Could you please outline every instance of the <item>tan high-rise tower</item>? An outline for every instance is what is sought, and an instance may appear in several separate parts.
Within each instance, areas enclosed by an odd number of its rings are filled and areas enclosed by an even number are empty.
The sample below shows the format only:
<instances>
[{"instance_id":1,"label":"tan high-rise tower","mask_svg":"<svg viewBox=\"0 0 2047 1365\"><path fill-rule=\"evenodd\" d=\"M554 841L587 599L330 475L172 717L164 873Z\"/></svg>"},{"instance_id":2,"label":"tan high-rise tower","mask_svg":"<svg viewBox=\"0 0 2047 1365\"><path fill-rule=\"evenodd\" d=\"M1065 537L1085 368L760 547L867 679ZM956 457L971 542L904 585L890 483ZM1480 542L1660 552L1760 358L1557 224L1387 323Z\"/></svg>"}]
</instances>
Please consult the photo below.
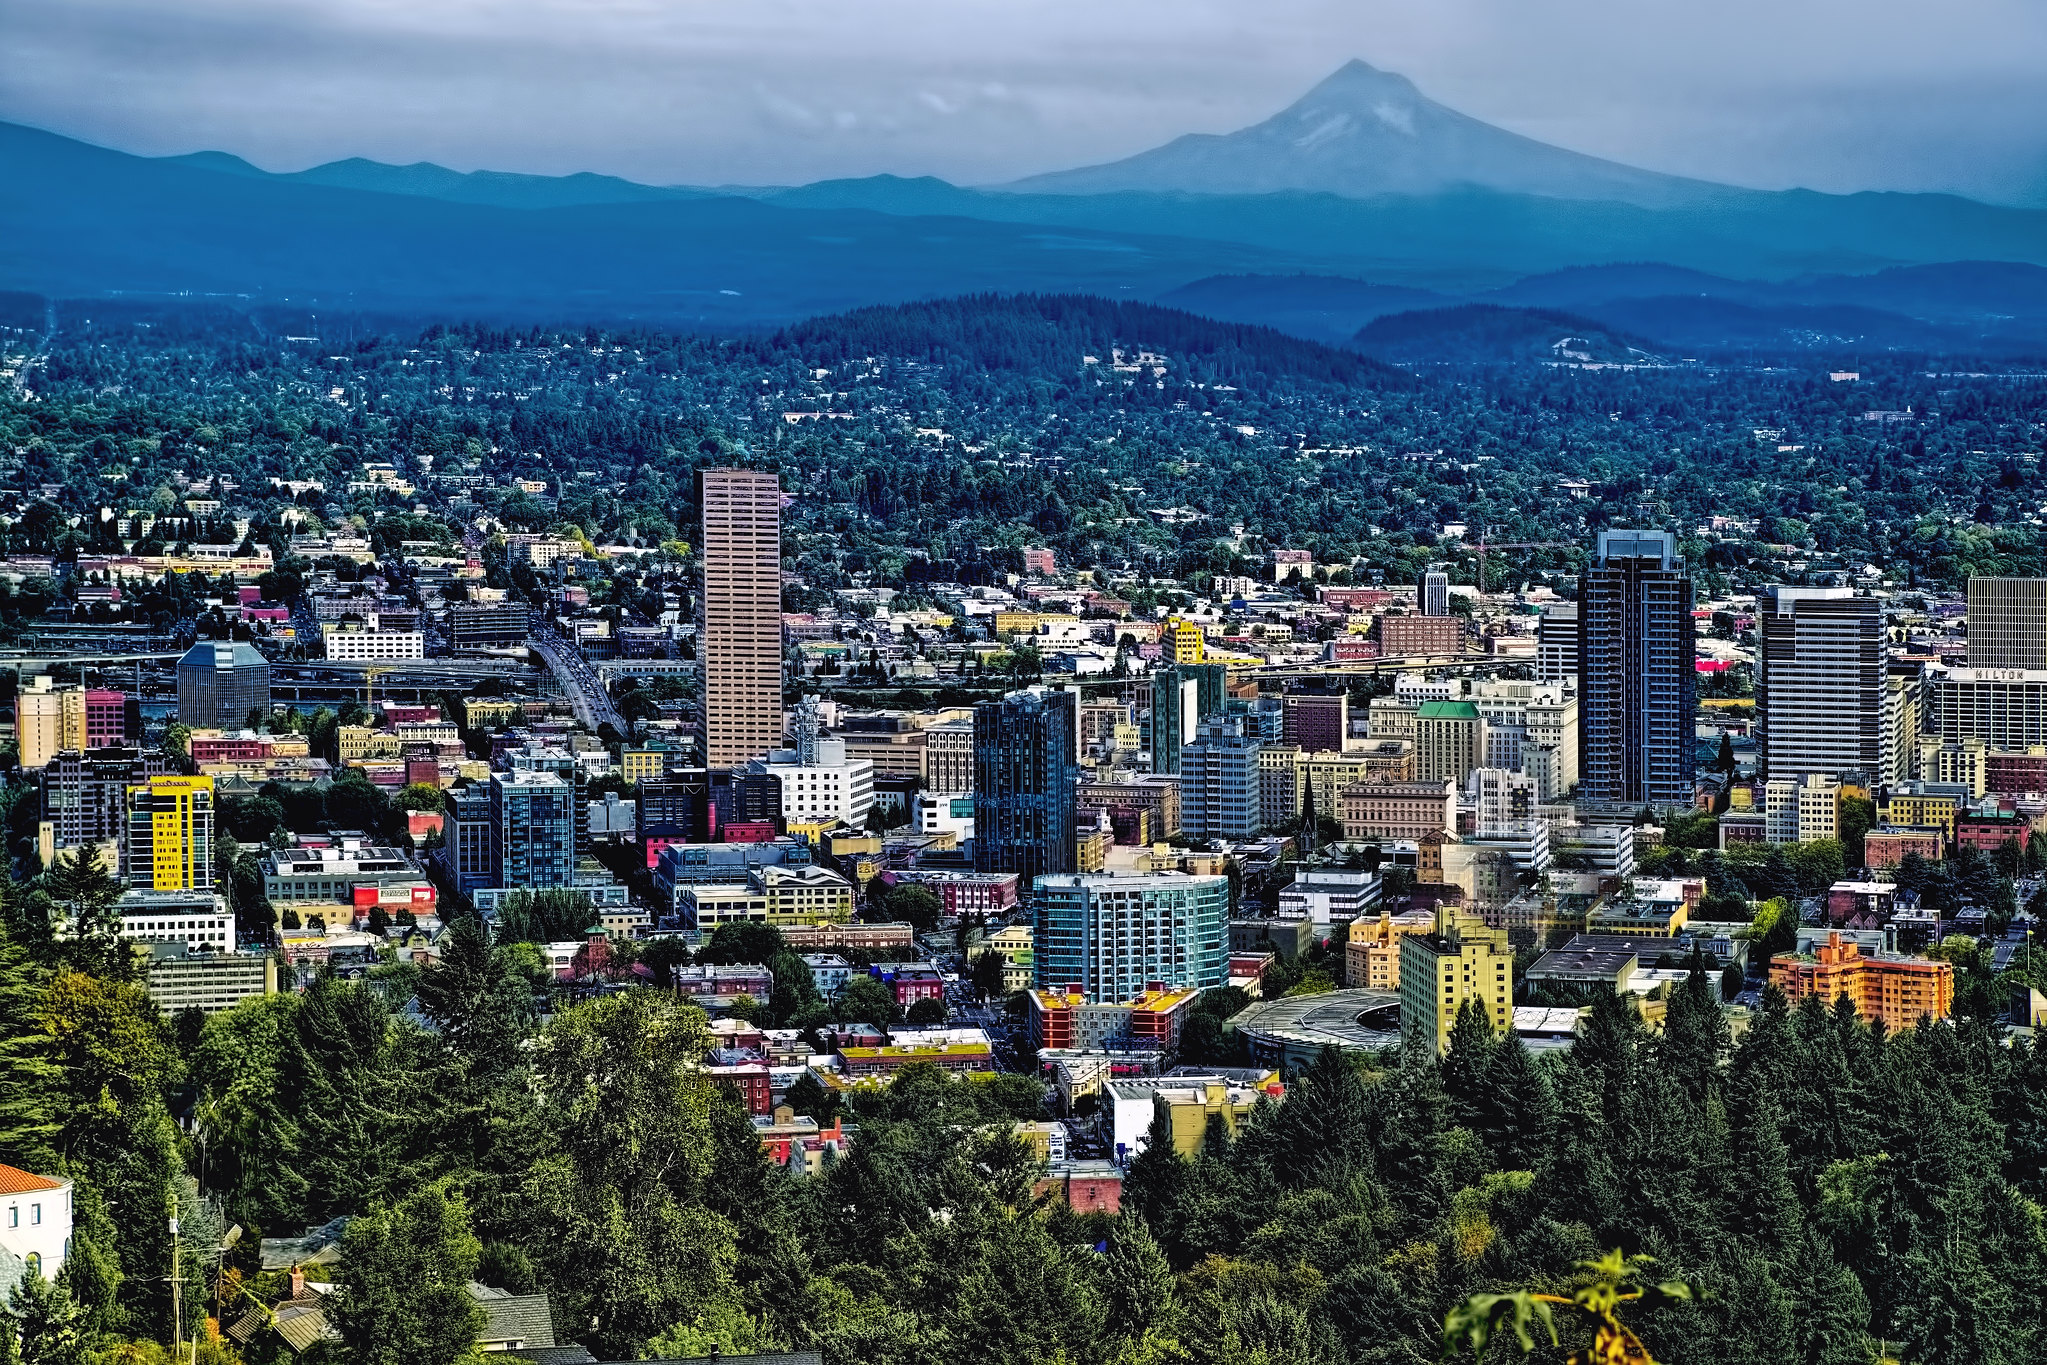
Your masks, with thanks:
<instances>
[{"instance_id":1,"label":"tan high-rise tower","mask_svg":"<svg viewBox=\"0 0 2047 1365\"><path fill-rule=\"evenodd\" d=\"M703 588L698 649L702 669L705 763L710 769L731 769L766 755L782 743L783 717L779 483L774 473L716 467L702 476L702 540Z\"/></svg>"}]
</instances>

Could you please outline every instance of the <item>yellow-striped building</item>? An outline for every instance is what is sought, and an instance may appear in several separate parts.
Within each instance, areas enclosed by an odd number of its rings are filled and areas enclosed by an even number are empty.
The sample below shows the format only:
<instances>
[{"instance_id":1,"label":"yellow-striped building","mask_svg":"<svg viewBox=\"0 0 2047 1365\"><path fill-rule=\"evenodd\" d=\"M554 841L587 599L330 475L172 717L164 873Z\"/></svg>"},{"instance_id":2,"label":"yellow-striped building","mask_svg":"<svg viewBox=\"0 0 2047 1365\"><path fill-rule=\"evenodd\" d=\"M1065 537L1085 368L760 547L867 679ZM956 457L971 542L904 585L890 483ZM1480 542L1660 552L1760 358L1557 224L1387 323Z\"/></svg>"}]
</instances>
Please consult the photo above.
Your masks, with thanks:
<instances>
[{"instance_id":1,"label":"yellow-striped building","mask_svg":"<svg viewBox=\"0 0 2047 1365\"><path fill-rule=\"evenodd\" d=\"M165 891L211 891L214 887L214 844L215 788L212 776L165 775L153 777L145 784L128 787L127 843L124 852L125 881L133 889Z\"/></svg>"}]
</instances>

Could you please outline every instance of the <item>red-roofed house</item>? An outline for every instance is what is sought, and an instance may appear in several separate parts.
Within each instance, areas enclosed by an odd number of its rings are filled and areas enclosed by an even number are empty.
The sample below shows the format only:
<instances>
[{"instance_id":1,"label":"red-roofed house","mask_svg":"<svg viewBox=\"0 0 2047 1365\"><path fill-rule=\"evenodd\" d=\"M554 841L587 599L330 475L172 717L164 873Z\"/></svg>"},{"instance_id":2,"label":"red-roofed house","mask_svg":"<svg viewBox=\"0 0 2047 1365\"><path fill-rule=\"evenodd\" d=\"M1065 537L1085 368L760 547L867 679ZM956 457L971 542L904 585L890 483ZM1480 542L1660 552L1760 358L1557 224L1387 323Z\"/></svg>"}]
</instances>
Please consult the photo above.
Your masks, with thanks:
<instances>
[{"instance_id":1,"label":"red-roofed house","mask_svg":"<svg viewBox=\"0 0 2047 1365\"><path fill-rule=\"evenodd\" d=\"M24 1267L37 1269L45 1278L54 1278L63 1265L72 1231L72 1186L68 1180L41 1175L0 1164L0 1280L18 1281Z\"/></svg>"}]
</instances>

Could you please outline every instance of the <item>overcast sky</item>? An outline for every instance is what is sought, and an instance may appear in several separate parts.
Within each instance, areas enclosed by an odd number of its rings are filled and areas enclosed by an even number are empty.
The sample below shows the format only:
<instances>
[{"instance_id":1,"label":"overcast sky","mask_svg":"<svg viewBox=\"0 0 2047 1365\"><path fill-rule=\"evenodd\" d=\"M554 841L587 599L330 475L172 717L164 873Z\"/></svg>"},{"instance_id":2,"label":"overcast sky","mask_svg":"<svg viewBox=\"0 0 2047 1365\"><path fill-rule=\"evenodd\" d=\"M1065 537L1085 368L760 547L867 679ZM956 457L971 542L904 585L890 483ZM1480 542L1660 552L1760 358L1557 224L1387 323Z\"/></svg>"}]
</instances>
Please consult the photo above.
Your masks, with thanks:
<instances>
[{"instance_id":1,"label":"overcast sky","mask_svg":"<svg viewBox=\"0 0 2047 1365\"><path fill-rule=\"evenodd\" d=\"M1187 131L1226 131L1269 116L1351 56L1407 75L1437 100L1518 132L1650 168L1760 187L1950 189L2010 203L2047 201L2047 0L1000 0L0 0L0 117L151 155L219 148L280 171L348 156L549 173L592 169L657 183L787 183L894 171L980 184L1127 155Z\"/></svg>"}]
</instances>

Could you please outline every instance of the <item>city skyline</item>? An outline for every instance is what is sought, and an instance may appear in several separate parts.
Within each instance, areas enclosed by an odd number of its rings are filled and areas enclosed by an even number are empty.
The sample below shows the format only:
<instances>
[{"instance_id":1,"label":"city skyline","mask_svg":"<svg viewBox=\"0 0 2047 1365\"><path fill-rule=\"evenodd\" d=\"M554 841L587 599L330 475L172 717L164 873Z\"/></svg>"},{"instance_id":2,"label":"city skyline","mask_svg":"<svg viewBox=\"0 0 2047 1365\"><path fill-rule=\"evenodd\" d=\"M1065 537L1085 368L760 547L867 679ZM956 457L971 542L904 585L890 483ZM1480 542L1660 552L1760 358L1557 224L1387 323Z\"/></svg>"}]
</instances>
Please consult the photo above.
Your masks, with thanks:
<instances>
[{"instance_id":1,"label":"city skyline","mask_svg":"<svg viewBox=\"0 0 2047 1365\"><path fill-rule=\"evenodd\" d=\"M1428 1360L1527 1288L1589 1283L1656 1359L1987 1365L2042 1355L2047 888L2047 211L1930 195L1766 193L1689 180L1696 146L1740 174L2029 185L2041 14L1974 0L1931 23L1897 1L1671 12L1598 0L1094 8L518 1L508 6L0 1L0 119L29 105L146 142L218 130L282 156L324 141L626 166L836 176L802 190L737 194L353 163L284 176L220 156L154 160L0 121L0 637L15 684L0 740L10 894L0 898L0 1247L20 1360L646 1361L776 1365L1242 1365ZM1032 178L991 189L853 176L896 166ZM1633 1296L1642 1246L1693 1300Z\"/></svg>"}]
</instances>

